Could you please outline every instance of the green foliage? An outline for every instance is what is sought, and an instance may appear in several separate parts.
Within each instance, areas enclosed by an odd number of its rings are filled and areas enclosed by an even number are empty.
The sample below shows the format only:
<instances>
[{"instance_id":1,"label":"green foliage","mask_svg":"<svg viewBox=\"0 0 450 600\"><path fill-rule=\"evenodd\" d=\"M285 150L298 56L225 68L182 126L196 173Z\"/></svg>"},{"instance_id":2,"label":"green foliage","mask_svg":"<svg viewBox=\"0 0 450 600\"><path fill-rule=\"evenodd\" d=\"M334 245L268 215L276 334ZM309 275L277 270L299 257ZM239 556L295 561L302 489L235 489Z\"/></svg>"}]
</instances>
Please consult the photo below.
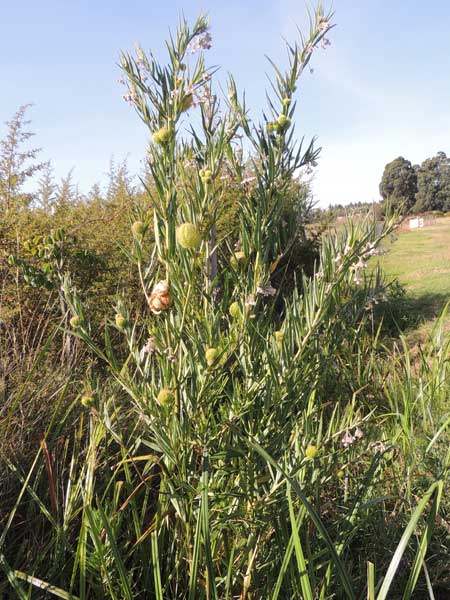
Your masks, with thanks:
<instances>
[{"instance_id":1,"label":"green foliage","mask_svg":"<svg viewBox=\"0 0 450 600\"><path fill-rule=\"evenodd\" d=\"M423 162L421 166L417 168L417 191L416 202L414 206L414 212L439 211L448 211L450 208L450 160L444 152L439 152L436 156L428 159Z\"/></svg>"},{"instance_id":2,"label":"green foliage","mask_svg":"<svg viewBox=\"0 0 450 600\"><path fill-rule=\"evenodd\" d=\"M380 193L384 201L389 203L390 208L403 214L435 211L446 212L450 207L450 161L444 152L439 152L436 156L425 160L421 165L412 166L411 162L401 157L387 164L384 170L380 186Z\"/></svg>"},{"instance_id":3,"label":"green foliage","mask_svg":"<svg viewBox=\"0 0 450 600\"><path fill-rule=\"evenodd\" d=\"M383 174L380 184L380 193L384 201L388 201L392 209L399 211L403 214L409 213L413 207L416 201L416 195L418 188L418 177L415 169L410 162L402 157L399 157L386 165Z\"/></svg>"},{"instance_id":4,"label":"green foliage","mask_svg":"<svg viewBox=\"0 0 450 600\"><path fill-rule=\"evenodd\" d=\"M440 320L414 369L404 339L389 352L373 315L374 299L381 302L386 289L381 277L365 276L367 260L377 254L380 241L393 229L389 221L380 233L375 221L348 222L339 234L323 236L313 274L295 272L295 285L283 286L300 237L307 199L295 176L319 155L312 144L297 143L294 123L296 86L310 56L332 26L320 7L311 15L310 34L287 46L289 63L285 73L276 67L268 109L261 122L254 125L230 75L226 110L221 109L213 78L201 52L192 62L187 49L208 49L210 41L206 18L200 17L191 29L184 20L167 44L169 63L162 67L151 53L124 54L121 63L129 84L126 96L152 134L145 183L147 199L135 197L122 248L135 284L131 295L119 294L113 310L106 306L102 336L93 285L72 266L73 251L58 276L68 330L90 359L85 372L72 370L55 396L55 408L35 456L27 469L13 456L2 457L17 492L3 517L0 543L1 592L31 599L35 590L65 598L254 599L362 597L367 587L372 598L409 597L428 583L425 561L437 569L449 559L436 518L447 510L442 491L448 480L448 359L450 341ZM13 267L41 269L40 260L59 263L62 239L74 234L70 225L59 223L65 233L31 243L28 258L13 258ZM12 394L0 432L6 438L32 377ZM62 202L59 219L81 218L87 207L80 204L75 212ZM50 342L36 355L30 373L42 367ZM123 176L121 190L127 198L131 190ZM245 157L239 150L243 140L251 152ZM231 186L238 197L224 203ZM104 210L97 193L92 205ZM236 219L226 223L229 209Z\"/></svg>"}]
</instances>

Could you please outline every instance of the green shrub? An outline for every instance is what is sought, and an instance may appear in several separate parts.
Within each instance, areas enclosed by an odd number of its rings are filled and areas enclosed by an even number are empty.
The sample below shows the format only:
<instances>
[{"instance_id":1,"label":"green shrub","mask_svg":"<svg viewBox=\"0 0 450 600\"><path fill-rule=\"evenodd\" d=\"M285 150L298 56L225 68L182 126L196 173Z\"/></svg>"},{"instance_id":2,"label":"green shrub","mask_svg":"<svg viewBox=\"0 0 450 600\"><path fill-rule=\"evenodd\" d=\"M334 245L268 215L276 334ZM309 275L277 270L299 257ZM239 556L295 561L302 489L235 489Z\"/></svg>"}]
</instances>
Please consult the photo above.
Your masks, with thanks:
<instances>
[{"instance_id":1,"label":"green shrub","mask_svg":"<svg viewBox=\"0 0 450 600\"><path fill-rule=\"evenodd\" d=\"M86 302L72 277L64 277L64 298L78 326L70 332L89 350L93 363L71 409L62 414L59 407L28 475L10 458L7 465L23 485L0 539L0 565L9 580L2 587L25 597L32 585L63 597L158 598L355 598L365 595L380 600L397 594L407 598L415 591L442 502L449 455L437 449L445 438L449 340L442 337L442 321L422 360L412 370L408 348L387 352L366 308L382 284L365 275L366 264L392 223L378 235L376 223L349 224L339 235L323 237L314 271L283 289L286 261L298 237L298 219L284 220L287 199L298 171L318 157L311 143L303 152L294 135L295 89L311 54L332 26L320 8L313 15L309 36L288 48L289 64L285 74L277 68L268 110L260 124L252 124L230 76L227 112L221 112L202 53L192 65L186 52L211 44L206 19L200 16L191 30L184 21L168 43L169 63L163 67L139 48L136 56L123 55L121 63L128 80L127 95L154 138L148 154L153 184L149 189L152 214L137 215L146 228L152 220L154 245L149 249L143 229L129 231L131 250L126 253L141 287L141 296L128 308L121 298L107 316L104 338L100 340L91 321L92 303ZM241 183L248 175L250 161L253 179L242 186L236 213L238 225L223 236L217 227L226 209L221 198L228 178ZM198 126L193 121L190 136L181 134L194 107L191 98L200 99ZM245 161L233 142L242 134L253 153ZM63 427L79 414L78 426L71 436ZM441 549L432 560L445 562L448 553Z\"/></svg>"}]
</instances>

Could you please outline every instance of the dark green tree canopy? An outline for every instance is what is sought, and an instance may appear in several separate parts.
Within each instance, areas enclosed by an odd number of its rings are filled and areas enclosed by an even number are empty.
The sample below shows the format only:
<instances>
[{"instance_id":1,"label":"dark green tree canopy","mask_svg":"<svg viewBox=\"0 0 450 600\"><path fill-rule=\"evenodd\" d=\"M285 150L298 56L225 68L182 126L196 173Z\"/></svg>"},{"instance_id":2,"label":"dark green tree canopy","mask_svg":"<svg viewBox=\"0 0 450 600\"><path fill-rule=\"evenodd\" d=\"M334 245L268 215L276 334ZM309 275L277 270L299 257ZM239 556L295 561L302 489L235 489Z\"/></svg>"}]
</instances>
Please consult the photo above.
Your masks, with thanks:
<instances>
[{"instance_id":1,"label":"dark green tree canopy","mask_svg":"<svg viewBox=\"0 0 450 600\"><path fill-rule=\"evenodd\" d=\"M421 166L417 168L417 192L415 204L413 208L414 212L420 212L436 210L446 211L450 210L450 160L444 152L438 152L437 155L424 161Z\"/></svg>"},{"instance_id":2,"label":"dark green tree canopy","mask_svg":"<svg viewBox=\"0 0 450 600\"><path fill-rule=\"evenodd\" d=\"M404 213L410 212L416 200L417 186L417 176L414 168L411 162L402 157L399 157L386 165L383 174L381 182L379 187L380 193L384 201L389 200L393 208L400 210Z\"/></svg>"}]
</instances>

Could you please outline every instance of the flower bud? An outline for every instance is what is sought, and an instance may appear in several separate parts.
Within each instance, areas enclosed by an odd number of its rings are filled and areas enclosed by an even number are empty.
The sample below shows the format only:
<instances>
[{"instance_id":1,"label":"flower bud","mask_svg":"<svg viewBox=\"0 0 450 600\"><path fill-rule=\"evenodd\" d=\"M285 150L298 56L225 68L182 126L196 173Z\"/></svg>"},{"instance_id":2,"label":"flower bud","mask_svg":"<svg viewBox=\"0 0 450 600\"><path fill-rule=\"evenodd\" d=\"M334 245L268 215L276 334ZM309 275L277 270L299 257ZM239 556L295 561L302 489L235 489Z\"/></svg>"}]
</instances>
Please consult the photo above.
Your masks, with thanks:
<instances>
[{"instance_id":1,"label":"flower bud","mask_svg":"<svg viewBox=\"0 0 450 600\"><path fill-rule=\"evenodd\" d=\"M200 246L201 242L201 237L200 233L195 225L191 223L184 223L178 227L176 235L178 243L182 248L189 249L196 249Z\"/></svg>"},{"instance_id":2,"label":"flower bud","mask_svg":"<svg viewBox=\"0 0 450 600\"><path fill-rule=\"evenodd\" d=\"M282 331L275 331L274 334L275 339L277 347L278 347L280 350L282 346L282 342L284 335Z\"/></svg>"},{"instance_id":3,"label":"flower bud","mask_svg":"<svg viewBox=\"0 0 450 600\"><path fill-rule=\"evenodd\" d=\"M239 251L234 253L230 260L230 264L234 270L238 268L240 264L244 263L246 259L246 255L243 251Z\"/></svg>"},{"instance_id":4,"label":"flower bud","mask_svg":"<svg viewBox=\"0 0 450 600\"><path fill-rule=\"evenodd\" d=\"M70 326L73 328L78 328L80 325L81 324L81 320L79 316L77 315L75 315L71 317L70 322Z\"/></svg>"},{"instance_id":5,"label":"flower bud","mask_svg":"<svg viewBox=\"0 0 450 600\"><path fill-rule=\"evenodd\" d=\"M219 351L215 348L208 348L205 353L205 358L208 365L208 366L212 366L215 362L217 358L218 352Z\"/></svg>"},{"instance_id":6,"label":"flower bud","mask_svg":"<svg viewBox=\"0 0 450 600\"><path fill-rule=\"evenodd\" d=\"M305 451L305 455L307 459L312 460L316 457L318 453L318 449L317 446L313 445L308 445Z\"/></svg>"},{"instance_id":7,"label":"flower bud","mask_svg":"<svg viewBox=\"0 0 450 600\"><path fill-rule=\"evenodd\" d=\"M267 131L270 133L276 132L278 128L278 124L279 123L270 121L271 122L267 122L266 127Z\"/></svg>"},{"instance_id":8,"label":"flower bud","mask_svg":"<svg viewBox=\"0 0 450 600\"><path fill-rule=\"evenodd\" d=\"M204 184L207 184L211 182L212 178L212 171L209 169L201 169L199 172L200 179L201 179Z\"/></svg>"},{"instance_id":9,"label":"flower bud","mask_svg":"<svg viewBox=\"0 0 450 600\"><path fill-rule=\"evenodd\" d=\"M284 97L282 100L283 107L284 106L289 106L291 102L291 98L287 97Z\"/></svg>"},{"instance_id":10,"label":"flower bud","mask_svg":"<svg viewBox=\"0 0 450 600\"><path fill-rule=\"evenodd\" d=\"M192 94L189 94L185 96L182 102L182 110L183 112L189 110L190 107L192 106L194 101L193 96Z\"/></svg>"},{"instance_id":11,"label":"flower bud","mask_svg":"<svg viewBox=\"0 0 450 600\"><path fill-rule=\"evenodd\" d=\"M278 117L277 122L279 127L284 130L288 128L291 122L290 118L283 114L282 114Z\"/></svg>"},{"instance_id":12,"label":"flower bud","mask_svg":"<svg viewBox=\"0 0 450 600\"><path fill-rule=\"evenodd\" d=\"M83 407L88 408L89 408L95 404L95 397L91 394L86 394L81 397L81 403Z\"/></svg>"},{"instance_id":13,"label":"flower bud","mask_svg":"<svg viewBox=\"0 0 450 600\"><path fill-rule=\"evenodd\" d=\"M166 388L162 388L159 392L157 396L157 400L159 405L163 407L168 406L173 402L175 397L173 392L170 389Z\"/></svg>"}]
</instances>

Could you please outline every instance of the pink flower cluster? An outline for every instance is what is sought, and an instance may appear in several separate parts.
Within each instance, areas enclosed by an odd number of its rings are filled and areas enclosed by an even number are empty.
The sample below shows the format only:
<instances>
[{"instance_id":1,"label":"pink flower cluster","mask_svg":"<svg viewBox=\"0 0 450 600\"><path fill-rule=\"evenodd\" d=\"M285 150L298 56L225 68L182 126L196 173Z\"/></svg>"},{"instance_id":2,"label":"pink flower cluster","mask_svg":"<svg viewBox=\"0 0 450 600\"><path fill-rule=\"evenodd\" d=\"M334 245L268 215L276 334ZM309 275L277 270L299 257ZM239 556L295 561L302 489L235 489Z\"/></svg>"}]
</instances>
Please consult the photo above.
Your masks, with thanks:
<instances>
[{"instance_id":1,"label":"pink flower cluster","mask_svg":"<svg viewBox=\"0 0 450 600\"><path fill-rule=\"evenodd\" d=\"M136 92L132 90L128 90L128 92L123 95L123 100L125 101L129 104L134 104L136 103L138 99L138 95Z\"/></svg>"},{"instance_id":2,"label":"pink flower cluster","mask_svg":"<svg viewBox=\"0 0 450 600\"><path fill-rule=\"evenodd\" d=\"M348 448L350 446L356 441L362 438L364 435L361 429L357 426L352 434L349 429L347 429L342 439L341 438L341 442L344 448Z\"/></svg>"}]
</instances>

